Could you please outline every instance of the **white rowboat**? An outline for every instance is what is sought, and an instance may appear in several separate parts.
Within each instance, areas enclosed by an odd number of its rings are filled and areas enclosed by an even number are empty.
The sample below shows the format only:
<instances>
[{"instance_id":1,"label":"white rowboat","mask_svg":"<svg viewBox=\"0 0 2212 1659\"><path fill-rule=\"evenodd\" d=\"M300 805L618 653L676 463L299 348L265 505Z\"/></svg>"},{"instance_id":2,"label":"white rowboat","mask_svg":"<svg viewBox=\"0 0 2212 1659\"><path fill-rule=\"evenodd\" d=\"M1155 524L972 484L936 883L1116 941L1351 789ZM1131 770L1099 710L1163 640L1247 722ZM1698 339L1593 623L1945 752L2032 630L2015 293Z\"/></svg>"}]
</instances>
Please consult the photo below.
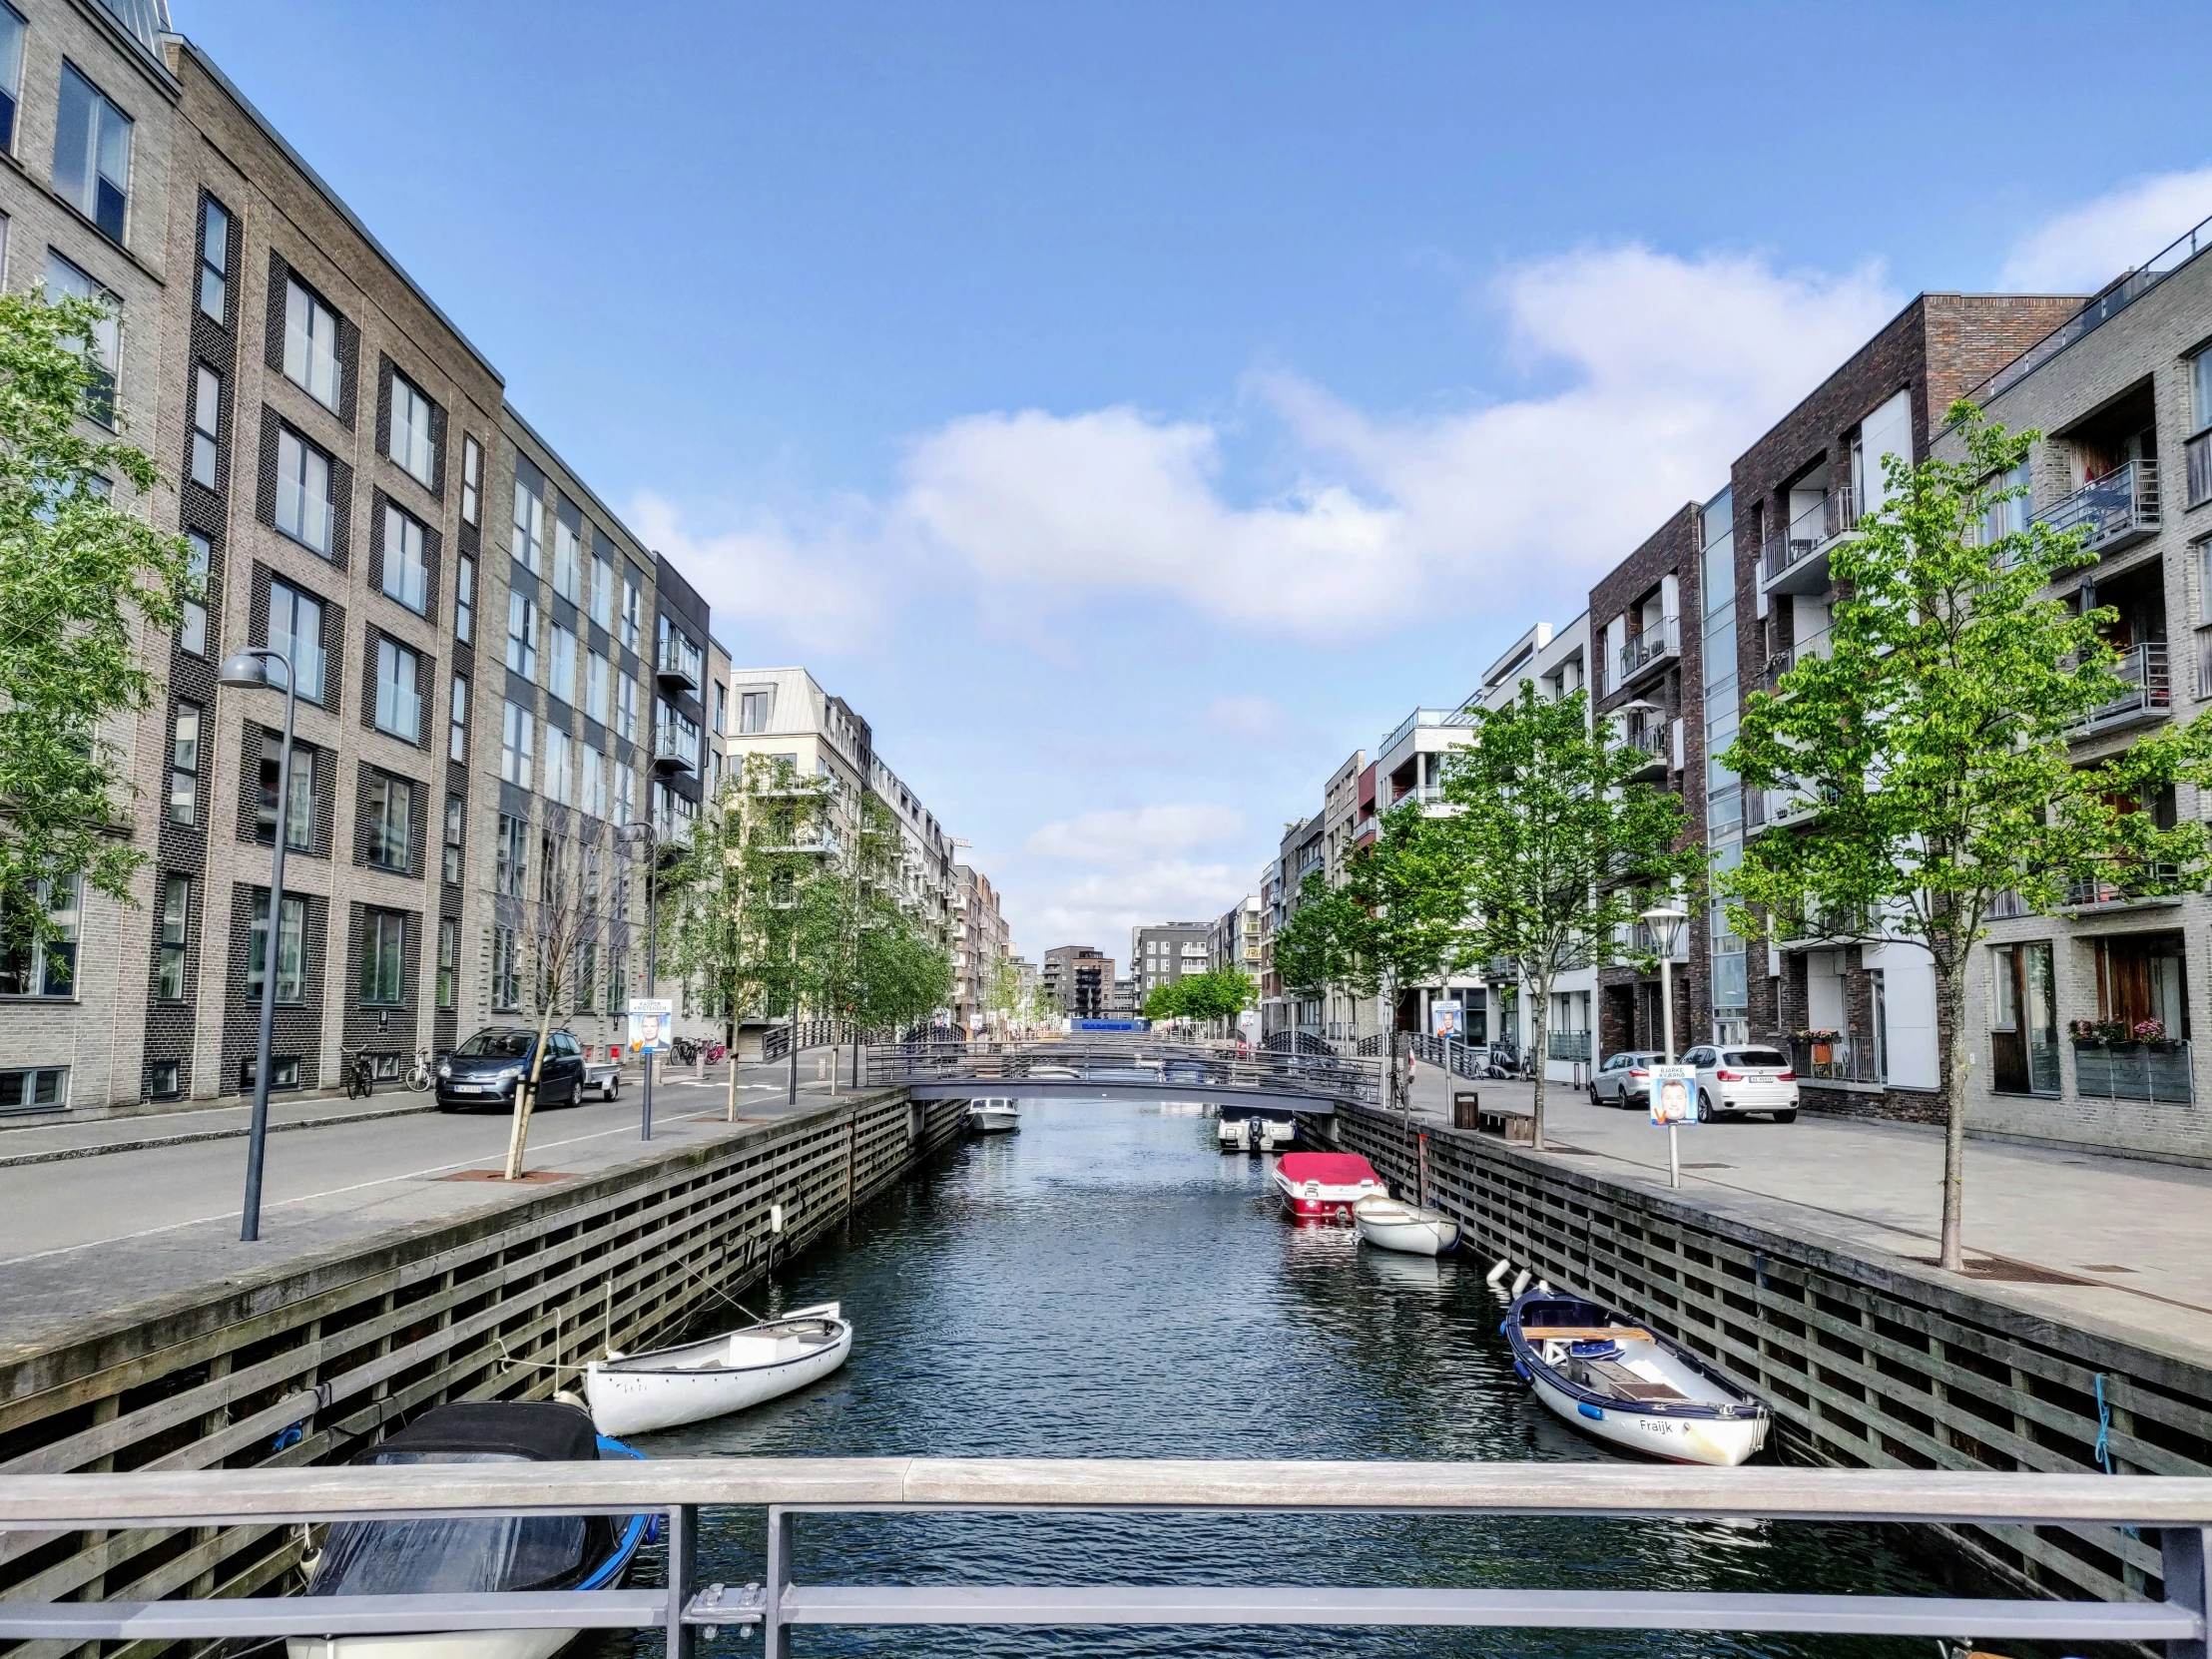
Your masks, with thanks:
<instances>
[{"instance_id":1,"label":"white rowboat","mask_svg":"<svg viewBox=\"0 0 2212 1659\"><path fill-rule=\"evenodd\" d=\"M1016 1131L1021 1127L1018 1100L1008 1097L985 1097L970 1100L966 1114L968 1128L977 1133L998 1133Z\"/></svg>"},{"instance_id":2,"label":"white rowboat","mask_svg":"<svg viewBox=\"0 0 2212 1659\"><path fill-rule=\"evenodd\" d=\"M1450 1251L1457 1243L1460 1231L1457 1222L1443 1213L1382 1196L1360 1199L1354 1206L1354 1220L1364 1242L1384 1250L1431 1257Z\"/></svg>"},{"instance_id":3,"label":"white rowboat","mask_svg":"<svg viewBox=\"0 0 2212 1659\"><path fill-rule=\"evenodd\" d=\"M585 1388L594 1422L606 1435L648 1432L725 1415L789 1393L834 1372L848 1358L853 1334L835 1302L798 1311L788 1316L698 1343L634 1356L614 1355L586 1366Z\"/></svg>"}]
</instances>

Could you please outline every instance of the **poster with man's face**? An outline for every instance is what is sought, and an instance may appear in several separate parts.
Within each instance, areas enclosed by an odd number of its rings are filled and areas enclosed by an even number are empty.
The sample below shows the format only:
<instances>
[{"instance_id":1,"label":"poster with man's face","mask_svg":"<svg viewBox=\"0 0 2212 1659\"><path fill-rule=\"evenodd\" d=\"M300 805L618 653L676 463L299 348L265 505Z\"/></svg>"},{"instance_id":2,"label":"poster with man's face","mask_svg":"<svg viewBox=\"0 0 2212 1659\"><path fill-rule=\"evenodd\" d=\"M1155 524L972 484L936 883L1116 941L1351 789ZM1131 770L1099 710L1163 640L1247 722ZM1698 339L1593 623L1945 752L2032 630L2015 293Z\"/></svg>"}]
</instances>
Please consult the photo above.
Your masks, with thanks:
<instances>
[{"instance_id":1,"label":"poster with man's face","mask_svg":"<svg viewBox=\"0 0 2212 1659\"><path fill-rule=\"evenodd\" d=\"M1457 1039L1463 1034L1462 1005L1456 1001L1432 1001L1430 1007L1432 1036L1441 1039Z\"/></svg>"},{"instance_id":2,"label":"poster with man's face","mask_svg":"<svg viewBox=\"0 0 2212 1659\"><path fill-rule=\"evenodd\" d=\"M1652 1123L1662 1125L1697 1122L1695 1110L1696 1069L1686 1065L1655 1065L1651 1068L1650 1109Z\"/></svg>"}]
</instances>

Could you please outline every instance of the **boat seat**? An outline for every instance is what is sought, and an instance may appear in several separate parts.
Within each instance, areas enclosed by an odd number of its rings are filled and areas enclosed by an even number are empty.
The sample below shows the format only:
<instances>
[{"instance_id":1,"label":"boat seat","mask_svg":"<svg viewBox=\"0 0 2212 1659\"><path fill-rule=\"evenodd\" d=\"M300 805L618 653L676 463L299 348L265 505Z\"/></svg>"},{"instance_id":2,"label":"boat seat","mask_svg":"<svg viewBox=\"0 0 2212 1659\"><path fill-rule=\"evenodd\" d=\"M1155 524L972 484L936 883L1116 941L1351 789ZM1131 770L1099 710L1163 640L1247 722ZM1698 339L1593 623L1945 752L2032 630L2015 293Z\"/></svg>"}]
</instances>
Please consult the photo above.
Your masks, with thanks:
<instances>
[{"instance_id":1,"label":"boat seat","mask_svg":"<svg viewBox=\"0 0 2212 1659\"><path fill-rule=\"evenodd\" d=\"M1686 1400L1690 1397L1669 1383L1645 1380L1616 1360L1592 1360L1584 1363L1595 1383L1623 1398L1645 1402Z\"/></svg>"},{"instance_id":2,"label":"boat seat","mask_svg":"<svg viewBox=\"0 0 2212 1659\"><path fill-rule=\"evenodd\" d=\"M1531 1344L1551 1340L1571 1342L1609 1340L1617 1342L1651 1342L1655 1340L1649 1332L1637 1328L1615 1327L1522 1327L1521 1335Z\"/></svg>"}]
</instances>

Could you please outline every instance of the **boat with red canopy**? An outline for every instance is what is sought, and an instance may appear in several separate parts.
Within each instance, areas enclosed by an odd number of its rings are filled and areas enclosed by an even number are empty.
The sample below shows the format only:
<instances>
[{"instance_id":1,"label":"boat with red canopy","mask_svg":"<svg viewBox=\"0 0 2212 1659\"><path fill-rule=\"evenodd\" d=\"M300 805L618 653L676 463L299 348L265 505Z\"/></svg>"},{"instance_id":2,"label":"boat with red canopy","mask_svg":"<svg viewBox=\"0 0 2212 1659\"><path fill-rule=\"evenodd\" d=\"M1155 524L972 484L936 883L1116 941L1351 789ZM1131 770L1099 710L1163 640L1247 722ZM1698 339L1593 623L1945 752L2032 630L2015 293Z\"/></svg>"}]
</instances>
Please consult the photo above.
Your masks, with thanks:
<instances>
[{"instance_id":1,"label":"boat with red canopy","mask_svg":"<svg viewBox=\"0 0 2212 1659\"><path fill-rule=\"evenodd\" d=\"M1293 1216L1301 1220L1330 1220L1351 1223L1354 1206L1363 1198L1386 1194L1385 1186L1366 1158L1356 1154L1331 1152L1292 1152L1279 1158L1272 1179Z\"/></svg>"}]
</instances>

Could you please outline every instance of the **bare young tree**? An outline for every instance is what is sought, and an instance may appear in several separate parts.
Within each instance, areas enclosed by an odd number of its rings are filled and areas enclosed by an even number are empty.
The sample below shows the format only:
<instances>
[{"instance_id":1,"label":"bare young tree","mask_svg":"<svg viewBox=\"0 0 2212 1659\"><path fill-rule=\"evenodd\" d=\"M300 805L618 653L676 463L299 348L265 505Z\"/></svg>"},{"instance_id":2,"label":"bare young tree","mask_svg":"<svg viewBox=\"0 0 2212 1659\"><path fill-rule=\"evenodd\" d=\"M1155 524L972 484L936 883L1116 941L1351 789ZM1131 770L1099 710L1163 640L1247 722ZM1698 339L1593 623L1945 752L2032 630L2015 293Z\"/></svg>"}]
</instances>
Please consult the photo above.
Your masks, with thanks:
<instances>
[{"instance_id":1,"label":"bare young tree","mask_svg":"<svg viewBox=\"0 0 2212 1659\"><path fill-rule=\"evenodd\" d=\"M529 1124L539 1095L546 1054L556 1021L565 1021L577 1005L580 967L601 933L599 885L609 863L604 829L549 801L536 836L535 867L513 872L493 901L495 926L507 929L518 953L531 1005L538 1017L538 1031L528 1072L516 1089L505 1174L507 1181L519 1180L523 1174Z\"/></svg>"}]
</instances>

